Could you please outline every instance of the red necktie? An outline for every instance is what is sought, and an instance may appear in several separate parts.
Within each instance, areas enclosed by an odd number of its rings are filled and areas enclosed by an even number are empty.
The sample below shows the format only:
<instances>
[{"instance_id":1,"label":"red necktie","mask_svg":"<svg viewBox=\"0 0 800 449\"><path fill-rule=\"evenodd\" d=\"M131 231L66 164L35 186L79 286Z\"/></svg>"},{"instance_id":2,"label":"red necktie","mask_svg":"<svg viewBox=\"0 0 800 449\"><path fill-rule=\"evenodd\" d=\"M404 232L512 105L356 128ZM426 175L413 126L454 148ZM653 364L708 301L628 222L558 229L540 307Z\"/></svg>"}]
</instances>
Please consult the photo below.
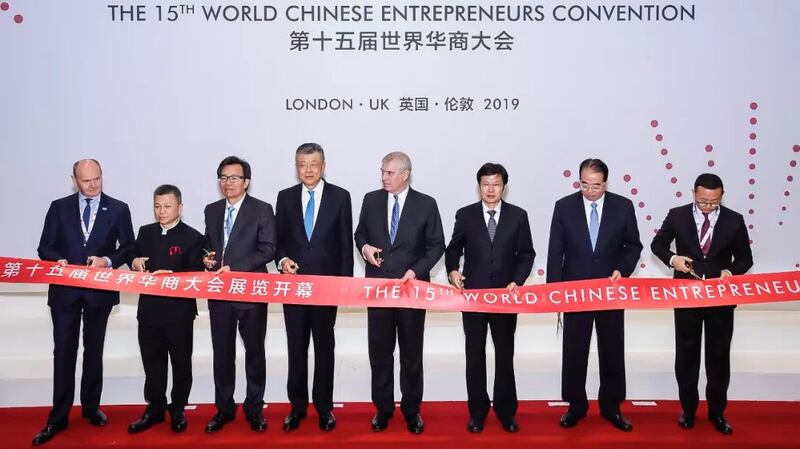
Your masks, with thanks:
<instances>
[{"instance_id":1,"label":"red necktie","mask_svg":"<svg viewBox=\"0 0 800 449\"><path fill-rule=\"evenodd\" d=\"M702 242L708 232L710 228L710 221L707 213L703 213L704 221L701 227L700 234L700 241ZM702 245L701 249L703 256L707 256L709 252L711 244L711 236L709 235Z\"/></svg>"}]
</instances>

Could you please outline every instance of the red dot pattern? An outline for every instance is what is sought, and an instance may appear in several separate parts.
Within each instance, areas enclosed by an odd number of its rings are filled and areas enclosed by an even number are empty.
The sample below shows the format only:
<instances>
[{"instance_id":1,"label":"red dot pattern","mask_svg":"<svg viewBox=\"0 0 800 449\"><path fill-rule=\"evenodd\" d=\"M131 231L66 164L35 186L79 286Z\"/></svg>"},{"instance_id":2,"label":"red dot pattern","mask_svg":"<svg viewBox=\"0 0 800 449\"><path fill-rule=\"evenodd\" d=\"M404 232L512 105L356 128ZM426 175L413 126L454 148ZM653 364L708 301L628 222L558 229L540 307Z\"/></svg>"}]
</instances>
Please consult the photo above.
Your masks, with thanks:
<instances>
[{"instance_id":1,"label":"red dot pattern","mask_svg":"<svg viewBox=\"0 0 800 449\"><path fill-rule=\"evenodd\" d=\"M758 122L758 118L754 115L749 118L749 123L753 128ZM755 146L749 149L749 153L751 157L755 157L757 153ZM751 172L756 170L756 165L753 161L748 164L748 168ZM755 131L754 133L752 129L748 136L751 141L755 141L756 137ZM750 102L750 108L753 112L756 110L758 106L756 102ZM756 177L748 178L749 185L754 185L756 181ZM752 202L755 198L755 194L751 192L747 197ZM748 213L752 215L755 211L753 209L749 209ZM748 228L753 229L752 223Z\"/></svg>"}]
</instances>

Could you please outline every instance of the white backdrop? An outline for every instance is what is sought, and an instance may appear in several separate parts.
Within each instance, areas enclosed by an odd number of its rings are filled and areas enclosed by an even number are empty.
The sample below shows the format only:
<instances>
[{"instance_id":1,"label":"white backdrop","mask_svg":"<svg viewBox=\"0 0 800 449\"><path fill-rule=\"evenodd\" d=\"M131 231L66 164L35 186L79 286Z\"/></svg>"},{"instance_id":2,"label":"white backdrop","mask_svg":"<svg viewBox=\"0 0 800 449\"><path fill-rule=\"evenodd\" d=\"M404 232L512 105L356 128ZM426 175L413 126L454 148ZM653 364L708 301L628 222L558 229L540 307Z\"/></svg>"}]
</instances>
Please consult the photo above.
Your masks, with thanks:
<instances>
[{"instance_id":1,"label":"white backdrop","mask_svg":"<svg viewBox=\"0 0 800 449\"><path fill-rule=\"evenodd\" d=\"M669 208L690 201L692 182L699 172L720 173L726 185L725 204L745 214L753 243L756 272L796 270L800 265L796 242L800 214L797 161L800 157L798 121L800 53L797 25L800 3L793 1L707 1L674 5L692 8L695 16L681 21L607 20L557 21L552 15L559 2L540 2L541 20L531 22L381 21L379 12L371 22L291 22L284 17L288 2L248 2L252 5L274 7L279 16L273 21L206 21L201 9L218 3L196 0L194 14L181 14L175 22L157 21L157 6L167 11L170 1L143 1L146 21L113 21L107 2L12 1L0 13L0 142L4 171L4 188L0 190L0 255L35 257L43 218L51 200L71 193L70 168L74 160L92 156L103 163L105 192L130 204L135 228L152 221L151 193L158 184L174 183L184 191L184 221L203 231L203 205L220 198L214 173L220 159L233 153L249 160L254 170L250 193L273 204L278 190L294 184L293 151L301 142L319 142L327 152L327 180L351 190L355 220L364 194L379 187L380 158L389 151L404 150L413 158L413 187L437 198L448 238L457 208L478 199L474 172L487 160L503 163L511 175L506 199L529 210L537 256L531 282L542 282L553 202L574 190L578 162L587 157L600 157L610 165L609 189L634 199L645 250L636 276L669 275L648 250L651 237ZM512 50L382 50L374 51L333 50L334 42L321 52L313 41L308 51L291 50L290 32L307 32L311 36L369 32L428 32L506 33L514 38ZM287 99L353 99L354 110L286 110ZM16 301L10 316L32 314L47 322L42 301ZM484 98L519 99L516 110L484 110ZM399 111L402 97L429 99L429 111ZM446 111L448 97L474 99L473 111ZM388 98L389 111L371 111L366 105L374 98ZM590 2L573 5L611 8L616 2ZM446 281L441 262L434 271L435 280ZM20 287L1 286L13 298ZM372 6L412 4L397 0ZM363 264L357 259L356 274L363 274ZM318 2L329 7L343 2Z\"/></svg>"}]
</instances>

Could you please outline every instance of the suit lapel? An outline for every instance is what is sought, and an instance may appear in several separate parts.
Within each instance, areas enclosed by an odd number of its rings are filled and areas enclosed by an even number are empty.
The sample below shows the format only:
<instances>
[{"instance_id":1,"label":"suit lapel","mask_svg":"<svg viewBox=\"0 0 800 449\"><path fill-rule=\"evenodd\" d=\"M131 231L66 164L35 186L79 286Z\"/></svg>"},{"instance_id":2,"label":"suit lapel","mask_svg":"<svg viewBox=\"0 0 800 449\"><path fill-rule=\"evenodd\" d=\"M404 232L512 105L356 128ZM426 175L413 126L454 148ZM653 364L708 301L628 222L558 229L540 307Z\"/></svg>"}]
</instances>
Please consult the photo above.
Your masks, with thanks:
<instances>
[{"instance_id":1,"label":"suit lapel","mask_svg":"<svg viewBox=\"0 0 800 449\"><path fill-rule=\"evenodd\" d=\"M229 237L228 244L235 239L238 234L242 232L241 229L245 227L245 223L249 220L249 209L248 204L250 200L248 195L245 195L244 199L237 213L233 228ZM226 213L225 209L225 205L223 203L223 224L222 229L224 234L224 216ZM224 235L223 237L223 244L224 242Z\"/></svg>"},{"instance_id":2,"label":"suit lapel","mask_svg":"<svg viewBox=\"0 0 800 449\"><path fill-rule=\"evenodd\" d=\"M381 210L380 219L382 234L388 247L393 246L390 238L388 217L389 198L389 194L384 190L379 198L383 198L378 203L382 205Z\"/></svg>"},{"instance_id":3,"label":"suit lapel","mask_svg":"<svg viewBox=\"0 0 800 449\"><path fill-rule=\"evenodd\" d=\"M105 235L108 225L109 218L108 201L106 195L101 194L101 196L97 212L86 246L88 247L97 240L100 236Z\"/></svg>"},{"instance_id":4,"label":"suit lapel","mask_svg":"<svg viewBox=\"0 0 800 449\"><path fill-rule=\"evenodd\" d=\"M580 223L581 233L584 237L584 241L588 248L590 253L592 251L592 247L591 240L589 232L589 225L587 221L586 212L582 195L579 191L576 196L577 201L575 211L578 215L576 222ZM601 221L601 225L600 229L602 230L602 218ZM598 244L599 242L599 235L598 237Z\"/></svg>"},{"instance_id":5,"label":"suit lapel","mask_svg":"<svg viewBox=\"0 0 800 449\"><path fill-rule=\"evenodd\" d=\"M698 234L697 227L694 217L693 210L693 206L689 205L685 210L685 218L680 221L686 225L684 232L688 235L688 239L691 250L694 257L702 258L703 257Z\"/></svg>"},{"instance_id":6,"label":"suit lapel","mask_svg":"<svg viewBox=\"0 0 800 449\"><path fill-rule=\"evenodd\" d=\"M492 246L493 244L489 235L488 228L487 224L484 218L484 214L482 202L480 201L475 204L473 218L475 221L474 227L481 230L480 234L482 235L485 241L488 246Z\"/></svg>"},{"instance_id":7,"label":"suit lapel","mask_svg":"<svg viewBox=\"0 0 800 449\"><path fill-rule=\"evenodd\" d=\"M298 230L307 241L307 237L305 233L305 224L304 217L305 211L303 210L302 203L303 196L306 192L305 186L301 183L296 186L296 191L292 193L293 199L296 202L294 206L290 206L293 211L291 216L294 217L294 224L293 228Z\"/></svg>"},{"instance_id":8,"label":"suit lapel","mask_svg":"<svg viewBox=\"0 0 800 449\"><path fill-rule=\"evenodd\" d=\"M316 206L318 207L317 218L314 224L314 231L312 234L312 240L317 234L316 230L320 229L320 225L325 220L329 219L335 198L332 198L333 189L329 188L330 184L326 183L323 189L324 192Z\"/></svg>"},{"instance_id":9,"label":"suit lapel","mask_svg":"<svg viewBox=\"0 0 800 449\"><path fill-rule=\"evenodd\" d=\"M711 244L707 257L710 258L717 253L727 232L727 226L729 217L726 208L720 207L719 215L711 236ZM699 240L698 245L699 247Z\"/></svg>"}]
</instances>

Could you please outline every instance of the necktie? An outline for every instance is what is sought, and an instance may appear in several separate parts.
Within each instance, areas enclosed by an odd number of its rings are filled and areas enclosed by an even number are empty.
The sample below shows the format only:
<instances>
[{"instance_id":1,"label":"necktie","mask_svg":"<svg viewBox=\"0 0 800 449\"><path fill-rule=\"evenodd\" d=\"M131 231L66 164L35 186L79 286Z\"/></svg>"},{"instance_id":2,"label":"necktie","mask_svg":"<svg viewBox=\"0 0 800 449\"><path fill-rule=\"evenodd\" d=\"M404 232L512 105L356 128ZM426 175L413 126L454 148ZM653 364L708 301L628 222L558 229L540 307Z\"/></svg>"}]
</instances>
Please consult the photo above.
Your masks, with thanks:
<instances>
[{"instance_id":1,"label":"necktie","mask_svg":"<svg viewBox=\"0 0 800 449\"><path fill-rule=\"evenodd\" d=\"M310 197L305 211L304 220L305 231L309 241L311 240L314 224L315 198L313 189L308 191Z\"/></svg>"},{"instance_id":2,"label":"necktie","mask_svg":"<svg viewBox=\"0 0 800 449\"><path fill-rule=\"evenodd\" d=\"M496 213L496 210L490 210L486 212L489 214L488 227L488 233L491 241L493 242L496 233L497 225L496 221L494 217Z\"/></svg>"},{"instance_id":3,"label":"necktie","mask_svg":"<svg viewBox=\"0 0 800 449\"><path fill-rule=\"evenodd\" d=\"M233 214L235 210L235 206L229 206L227 209L227 215L225 223L225 245L227 245L228 240L229 240L233 225Z\"/></svg>"},{"instance_id":4,"label":"necktie","mask_svg":"<svg viewBox=\"0 0 800 449\"><path fill-rule=\"evenodd\" d=\"M704 222L702 224L700 233L701 249L703 256L707 256L710 249L711 243L711 235L706 236L710 228L710 222L708 213L703 213L704 218Z\"/></svg>"},{"instance_id":5,"label":"necktie","mask_svg":"<svg viewBox=\"0 0 800 449\"><path fill-rule=\"evenodd\" d=\"M91 199L89 198L85 198L86 205L83 211L82 218L85 228L88 233L89 229L89 228L91 216Z\"/></svg>"},{"instance_id":6,"label":"necktie","mask_svg":"<svg viewBox=\"0 0 800 449\"><path fill-rule=\"evenodd\" d=\"M394 244L397 232L399 221L399 198L397 194L394 194L394 204L392 210L391 220L390 235L390 243Z\"/></svg>"},{"instance_id":7,"label":"necktie","mask_svg":"<svg viewBox=\"0 0 800 449\"><path fill-rule=\"evenodd\" d=\"M589 229L591 242L593 251L595 249L598 235L599 231L599 216L597 210L597 203L592 201L591 206L592 209L590 215Z\"/></svg>"}]
</instances>

